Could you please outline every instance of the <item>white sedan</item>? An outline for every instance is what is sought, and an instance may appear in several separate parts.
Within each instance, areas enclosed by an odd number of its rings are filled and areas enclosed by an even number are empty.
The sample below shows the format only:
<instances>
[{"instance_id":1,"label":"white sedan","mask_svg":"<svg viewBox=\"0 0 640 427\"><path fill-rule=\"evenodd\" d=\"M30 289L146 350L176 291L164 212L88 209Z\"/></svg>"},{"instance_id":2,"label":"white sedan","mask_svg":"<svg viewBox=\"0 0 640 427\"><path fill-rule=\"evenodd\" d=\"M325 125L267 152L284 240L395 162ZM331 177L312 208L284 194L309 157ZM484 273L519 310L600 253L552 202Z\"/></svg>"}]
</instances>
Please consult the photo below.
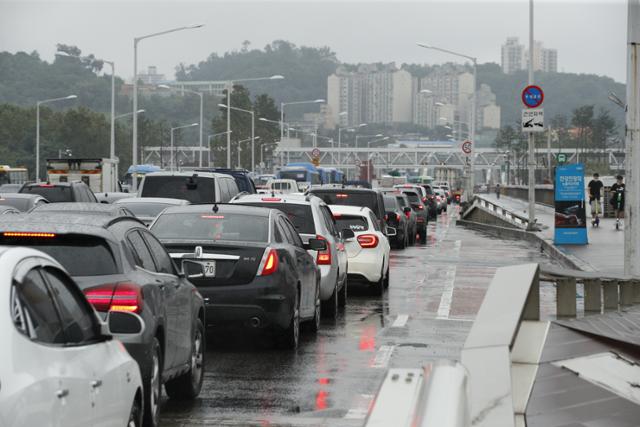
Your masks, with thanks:
<instances>
[{"instance_id":1,"label":"white sedan","mask_svg":"<svg viewBox=\"0 0 640 427\"><path fill-rule=\"evenodd\" d=\"M338 205L331 205L330 208L335 220L338 230L348 229L354 232L354 237L345 239L345 247L348 258L348 278L350 282L364 282L373 286L376 293L382 295L389 284L389 270L390 246L387 236L395 236L396 230L387 226L386 234L379 228L376 216L369 208L365 207Z\"/></svg>"},{"instance_id":2,"label":"white sedan","mask_svg":"<svg viewBox=\"0 0 640 427\"><path fill-rule=\"evenodd\" d=\"M77 286L60 265L50 256L34 249L0 247L0 306L11 310L0 310L0 396L0 426L102 426L140 426L142 422L142 383L139 368L119 341L112 339L111 333L140 334L144 328L143 320L133 313L111 312L107 324L100 321L96 313Z\"/></svg>"}]
</instances>

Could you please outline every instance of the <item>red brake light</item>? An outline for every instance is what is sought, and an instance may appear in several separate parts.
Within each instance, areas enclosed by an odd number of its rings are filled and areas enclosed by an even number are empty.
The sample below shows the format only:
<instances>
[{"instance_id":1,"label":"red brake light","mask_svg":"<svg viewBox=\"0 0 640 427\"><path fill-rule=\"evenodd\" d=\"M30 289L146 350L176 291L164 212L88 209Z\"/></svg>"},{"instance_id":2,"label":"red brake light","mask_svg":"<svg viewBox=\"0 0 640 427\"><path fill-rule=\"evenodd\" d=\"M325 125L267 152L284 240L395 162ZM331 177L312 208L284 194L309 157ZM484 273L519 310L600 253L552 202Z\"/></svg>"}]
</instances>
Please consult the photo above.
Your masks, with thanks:
<instances>
[{"instance_id":1,"label":"red brake light","mask_svg":"<svg viewBox=\"0 0 640 427\"><path fill-rule=\"evenodd\" d=\"M410 218L410 210L409 212L405 212L405 214L406 218Z\"/></svg>"},{"instance_id":2,"label":"red brake light","mask_svg":"<svg viewBox=\"0 0 640 427\"><path fill-rule=\"evenodd\" d=\"M142 311L143 300L141 290L137 285L127 282L121 282L121 283L101 285L96 287L85 289L84 292L87 299L95 308L99 312L117 311L124 311L138 313Z\"/></svg>"},{"instance_id":3,"label":"red brake light","mask_svg":"<svg viewBox=\"0 0 640 427\"><path fill-rule=\"evenodd\" d=\"M201 218L206 219L224 219L224 216L222 215L202 215Z\"/></svg>"},{"instance_id":4,"label":"red brake light","mask_svg":"<svg viewBox=\"0 0 640 427\"><path fill-rule=\"evenodd\" d=\"M341 218L342 214L338 213L333 213L332 216L333 214L333 218Z\"/></svg>"},{"instance_id":5,"label":"red brake light","mask_svg":"<svg viewBox=\"0 0 640 427\"><path fill-rule=\"evenodd\" d=\"M279 202L283 199L280 198L268 197L264 198L261 198L262 201L267 202Z\"/></svg>"},{"instance_id":6,"label":"red brake light","mask_svg":"<svg viewBox=\"0 0 640 427\"><path fill-rule=\"evenodd\" d=\"M271 248L271 249L266 250L262 260L260 264L259 273L260 276L265 276L270 275L276 272L278 267L278 255L275 249Z\"/></svg>"},{"instance_id":7,"label":"red brake light","mask_svg":"<svg viewBox=\"0 0 640 427\"><path fill-rule=\"evenodd\" d=\"M361 247L364 248L375 248L378 244L379 240L377 236L373 234L363 234L357 236L357 240Z\"/></svg>"},{"instance_id":8,"label":"red brake light","mask_svg":"<svg viewBox=\"0 0 640 427\"><path fill-rule=\"evenodd\" d=\"M16 237L39 238L52 238L56 237L56 234L51 233L35 232L4 232L3 235L5 237Z\"/></svg>"},{"instance_id":9,"label":"red brake light","mask_svg":"<svg viewBox=\"0 0 640 427\"><path fill-rule=\"evenodd\" d=\"M427 198L425 197L423 197L422 200L423 203L427 203Z\"/></svg>"},{"instance_id":10,"label":"red brake light","mask_svg":"<svg viewBox=\"0 0 640 427\"><path fill-rule=\"evenodd\" d=\"M424 206L422 205L418 205L417 208L417 210L423 210L424 208Z\"/></svg>"},{"instance_id":11,"label":"red brake light","mask_svg":"<svg viewBox=\"0 0 640 427\"><path fill-rule=\"evenodd\" d=\"M336 193L336 198L340 199L344 199L349 197L348 196L347 194L339 193L337 195Z\"/></svg>"},{"instance_id":12,"label":"red brake light","mask_svg":"<svg viewBox=\"0 0 640 427\"><path fill-rule=\"evenodd\" d=\"M55 186L52 184L39 184L39 187L44 187L51 188Z\"/></svg>"},{"instance_id":13,"label":"red brake light","mask_svg":"<svg viewBox=\"0 0 640 427\"><path fill-rule=\"evenodd\" d=\"M399 222L401 218L401 217L400 215L396 213L396 221L397 221Z\"/></svg>"},{"instance_id":14,"label":"red brake light","mask_svg":"<svg viewBox=\"0 0 640 427\"><path fill-rule=\"evenodd\" d=\"M317 258L317 264L320 265L330 265L332 260L331 255L330 244L324 236L317 235L316 238L322 240L326 241L327 249L324 251L318 251Z\"/></svg>"}]
</instances>

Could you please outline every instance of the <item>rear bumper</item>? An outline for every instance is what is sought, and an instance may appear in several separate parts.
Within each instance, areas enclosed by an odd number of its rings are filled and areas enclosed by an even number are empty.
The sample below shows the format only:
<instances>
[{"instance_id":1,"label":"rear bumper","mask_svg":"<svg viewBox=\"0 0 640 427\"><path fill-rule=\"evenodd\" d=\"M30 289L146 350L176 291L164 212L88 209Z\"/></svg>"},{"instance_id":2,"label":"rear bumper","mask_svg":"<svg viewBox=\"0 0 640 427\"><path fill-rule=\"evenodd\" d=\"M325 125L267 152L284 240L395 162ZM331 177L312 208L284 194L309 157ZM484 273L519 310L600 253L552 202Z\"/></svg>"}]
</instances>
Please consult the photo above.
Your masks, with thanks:
<instances>
[{"instance_id":1,"label":"rear bumper","mask_svg":"<svg viewBox=\"0 0 640 427\"><path fill-rule=\"evenodd\" d=\"M211 327L256 328L278 327L283 328L288 327L293 313L296 289L294 285L288 285L281 276L277 275L271 277L258 277L250 284L241 285L209 287L201 286L199 290L205 300L206 318L207 326Z\"/></svg>"},{"instance_id":2,"label":"rear bumper","mask_svg":"<svg viewBox=\"0 0 640 427\"><path fill-rule=\"evenodd\" d=\"M349 280L373 282L377 282L381 279L383 260L383 255L380 251L363 249L356 256L349 258L348 271Z\"/></svg>"}]
</instances>

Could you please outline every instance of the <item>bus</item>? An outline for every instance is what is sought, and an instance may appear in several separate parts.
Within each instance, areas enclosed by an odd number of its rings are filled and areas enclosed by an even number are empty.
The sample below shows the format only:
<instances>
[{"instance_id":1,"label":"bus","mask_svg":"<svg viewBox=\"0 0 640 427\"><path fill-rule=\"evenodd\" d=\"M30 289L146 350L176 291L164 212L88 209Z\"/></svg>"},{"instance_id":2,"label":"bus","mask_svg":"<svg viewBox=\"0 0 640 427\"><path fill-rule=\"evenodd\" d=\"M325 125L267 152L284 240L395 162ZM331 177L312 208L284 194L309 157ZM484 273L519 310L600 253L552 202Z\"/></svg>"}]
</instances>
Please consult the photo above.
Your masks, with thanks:
<instances>
[{"instance_id":1,"label":"bus","mask_svg":"<svg viewBox=\"0 0 640 427\"><path fill-rule=\"evenodd\" d=\"M28 172L27 168L19 167L13 167L6 165L2 165L0 168L0 184L23 184L28 182Z\"/></svg>"},{"instance_id":2,"label":"bus","mask_svg":"<svg viewBox=\"0 0 640 427\"><path fill-rule=\"evenodd\" d=\"M296 181L301 191L303 191L313 185L318 185L322 184L321 175L314 165L310 163L301 162L299 163L290 163L280 169L277 174L277 179L292 179Z\"/></svg>"},{"instance_id":3,"label":"bus","mask_svg":"<svg viewBox=\"0 0 640 427\"><path fill-rule=\"evenodd\" d=\"M344 177L344 173L340 170L331 167L325 168L327 167L322 167L317 169L321 172L322 184L341 184Z\"/></svg>"}]
</instances>

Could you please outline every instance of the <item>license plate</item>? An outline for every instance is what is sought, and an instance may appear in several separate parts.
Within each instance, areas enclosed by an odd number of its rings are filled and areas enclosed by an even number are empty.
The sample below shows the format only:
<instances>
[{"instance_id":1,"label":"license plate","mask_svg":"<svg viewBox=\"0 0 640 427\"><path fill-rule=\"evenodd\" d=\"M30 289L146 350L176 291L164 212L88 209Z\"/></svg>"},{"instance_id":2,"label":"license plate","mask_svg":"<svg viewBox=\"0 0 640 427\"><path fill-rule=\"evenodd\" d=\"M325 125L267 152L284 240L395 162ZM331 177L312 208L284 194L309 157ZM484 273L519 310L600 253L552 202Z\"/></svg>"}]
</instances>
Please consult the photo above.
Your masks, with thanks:
<instances>
[{"instance_id":1,"label":"license plate","mask_svg":"<svg viewBox=\"0 0 640 427\"><path fill-rule=\"evenodd\" d=\"M216 273L216 262L214 261L203 261L205 262L201 262L201 264L203 268L203 272L205 277L215 277Z\"/></svg>"}]
</instances>

